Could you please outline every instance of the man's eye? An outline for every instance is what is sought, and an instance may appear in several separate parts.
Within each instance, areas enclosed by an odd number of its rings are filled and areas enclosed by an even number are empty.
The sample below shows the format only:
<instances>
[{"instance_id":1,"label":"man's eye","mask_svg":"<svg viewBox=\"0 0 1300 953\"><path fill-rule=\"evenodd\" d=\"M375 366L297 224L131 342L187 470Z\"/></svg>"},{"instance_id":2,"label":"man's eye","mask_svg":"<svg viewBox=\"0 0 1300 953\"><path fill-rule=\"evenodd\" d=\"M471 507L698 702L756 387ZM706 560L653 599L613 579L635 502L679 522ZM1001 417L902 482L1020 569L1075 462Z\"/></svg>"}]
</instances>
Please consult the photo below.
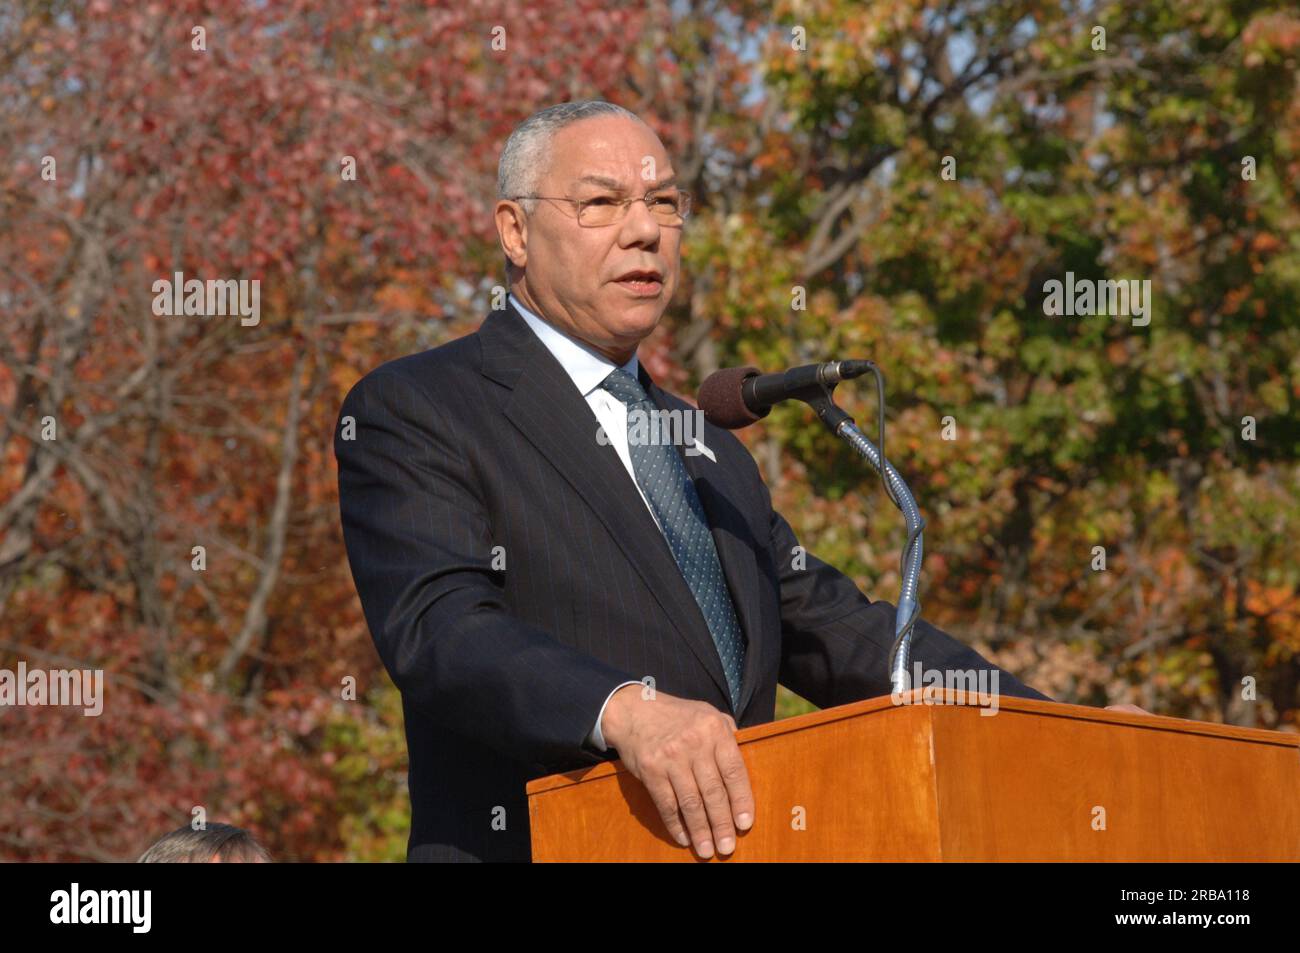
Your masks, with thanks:
<instances>
[{"instance_id":1,"label":"man's eye","mask_svg":"<svg viewBox=\"0 0 1300 953\"><path fill-rule=\"evenodd\" d=\"M597 197L599 198L589 199L586 204L593 205L606 205L613 204L613 199L606 197Z\"/></svg>"}]
</instances>

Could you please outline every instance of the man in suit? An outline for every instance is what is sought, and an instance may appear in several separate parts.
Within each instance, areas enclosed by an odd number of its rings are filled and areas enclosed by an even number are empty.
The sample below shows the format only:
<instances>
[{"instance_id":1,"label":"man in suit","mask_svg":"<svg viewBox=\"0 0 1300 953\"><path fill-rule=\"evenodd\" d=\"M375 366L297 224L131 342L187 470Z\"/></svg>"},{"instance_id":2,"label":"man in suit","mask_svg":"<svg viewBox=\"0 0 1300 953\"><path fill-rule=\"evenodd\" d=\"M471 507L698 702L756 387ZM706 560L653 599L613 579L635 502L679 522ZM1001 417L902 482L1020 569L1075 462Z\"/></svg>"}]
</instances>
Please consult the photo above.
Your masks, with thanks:
<instances>
[{"instance_id":1,"label":"man in suit","mask_svg":"<svg viewBox=\"0 0 1300 953\"><path fill-rule=\"evenodd\" d=\"M402 694L410 759L411 860L527 860L530 856L525 784L535 777L616 757L649 788L668 834L703 857L730 853L757 810L734 731L773 720L778 681L823 708L890 693L887 660L894 635L894 606L868 600L846 576L800 549L746 449L731 433L706 424L696 447L649 445L628 431L633 411L693 409L657 386L637 361L636 346L656 327L677 285L681 229L689 210L661 141L643 121L614 105L568 103L536 114L514 131L502 155L495 218L512 285L507 308L490 313L477 333L385 364L364 377L345 398L336 443L342 520L350 564L377 651ZM927 669L997 671L1001 694L1046 699L934 626L919 621L912 656Z\"/></svg>"}]
</instances>

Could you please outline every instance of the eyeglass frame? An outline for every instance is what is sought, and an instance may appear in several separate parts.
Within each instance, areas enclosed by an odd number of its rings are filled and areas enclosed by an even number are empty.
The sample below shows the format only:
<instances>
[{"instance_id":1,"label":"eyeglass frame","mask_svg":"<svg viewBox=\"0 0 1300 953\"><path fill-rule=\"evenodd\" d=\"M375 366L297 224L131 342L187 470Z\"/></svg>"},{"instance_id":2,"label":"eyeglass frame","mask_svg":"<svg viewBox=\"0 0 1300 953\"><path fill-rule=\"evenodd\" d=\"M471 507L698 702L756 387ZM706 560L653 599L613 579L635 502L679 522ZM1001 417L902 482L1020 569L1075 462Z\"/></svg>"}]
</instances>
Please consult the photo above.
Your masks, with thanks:
<instances>
[{"instance_id":1,"label":"eyeglass frame","mask_svg":"<svg viewBox=\"0 0 1300 953\"><path fill-rule=\"evenodd\" d=\"M523 199L530 199L571 202L577 205L575 218L580 227L597 228L620 224L626 220L630 203L638 201L647 202L647 211L649 212L648 198L652 195L675 187L668 184L655 189L649 190L640 197L632 197L622 200L611 200L614 204L622 207L623 211L617 219L603 225L586 225L581 222L581 214L583 206L602 199L609 199L609 196L599 196L589 199L576 199L568 197L552 197L536 195L527 195L511 196L508 200L517 202ZM688 219L692 208L692 195L688 190L676 189L679 195L685 197L685 212L677 212L681 219L680 223L667 225L666 227L677 227Z\"/></svg>"}]
</instances>

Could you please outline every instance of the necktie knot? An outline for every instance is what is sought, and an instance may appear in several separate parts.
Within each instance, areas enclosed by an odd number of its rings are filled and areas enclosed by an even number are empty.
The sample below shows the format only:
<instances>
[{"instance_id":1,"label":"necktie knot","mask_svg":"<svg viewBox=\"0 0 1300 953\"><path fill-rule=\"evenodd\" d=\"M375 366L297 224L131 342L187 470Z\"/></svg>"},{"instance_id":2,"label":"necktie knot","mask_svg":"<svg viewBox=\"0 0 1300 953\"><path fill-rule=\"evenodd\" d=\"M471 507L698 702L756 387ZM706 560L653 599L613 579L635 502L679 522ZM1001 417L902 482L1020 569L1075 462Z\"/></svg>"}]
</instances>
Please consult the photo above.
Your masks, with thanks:
<instances>
[{"instance_id":1,"label":"necktie knot","mask_svg":"<svg viewBox=\"0 0 1300 953\"><path fill-rule=\"evenodd\" d=\"M615 368L604 380L600 386L621 402L628 406L649 400L647 393L638 380L622 368Z\"/></svg>"}]
</instances>

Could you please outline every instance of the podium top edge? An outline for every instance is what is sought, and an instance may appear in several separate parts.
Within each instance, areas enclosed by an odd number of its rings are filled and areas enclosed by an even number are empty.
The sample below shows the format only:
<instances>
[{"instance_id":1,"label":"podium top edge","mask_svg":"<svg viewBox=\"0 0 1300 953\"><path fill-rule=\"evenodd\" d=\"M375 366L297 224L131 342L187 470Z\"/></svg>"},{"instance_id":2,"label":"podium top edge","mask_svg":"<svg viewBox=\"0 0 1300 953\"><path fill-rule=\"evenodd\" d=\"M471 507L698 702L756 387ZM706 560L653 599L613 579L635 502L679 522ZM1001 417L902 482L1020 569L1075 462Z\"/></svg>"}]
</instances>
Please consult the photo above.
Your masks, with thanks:
<instances>
[{"instance_id":1,"label":"podium top edge","mask_svg":"<svg viewBox=\"0 0 1300 953\"><path fill-rule=\"evenodd\" d=\"M962 709L996 708L998 712L1013 712L1026 715L1113 724L1119 726L1199 735L1300 749L1300 733L1234 726L1154 714L1150 715L1111 711L1100 708L1000 695L996 697L996 706L973 693L963 693L957 689L914 689L896 700L890 694L741 729L737 734L737 742L742 746L773 737L852 718L910 711L927 711L936 717ZM621 762L615 761L535 779L527 783L528 796L625 772Z\"/></svg>"}]
</instances>

